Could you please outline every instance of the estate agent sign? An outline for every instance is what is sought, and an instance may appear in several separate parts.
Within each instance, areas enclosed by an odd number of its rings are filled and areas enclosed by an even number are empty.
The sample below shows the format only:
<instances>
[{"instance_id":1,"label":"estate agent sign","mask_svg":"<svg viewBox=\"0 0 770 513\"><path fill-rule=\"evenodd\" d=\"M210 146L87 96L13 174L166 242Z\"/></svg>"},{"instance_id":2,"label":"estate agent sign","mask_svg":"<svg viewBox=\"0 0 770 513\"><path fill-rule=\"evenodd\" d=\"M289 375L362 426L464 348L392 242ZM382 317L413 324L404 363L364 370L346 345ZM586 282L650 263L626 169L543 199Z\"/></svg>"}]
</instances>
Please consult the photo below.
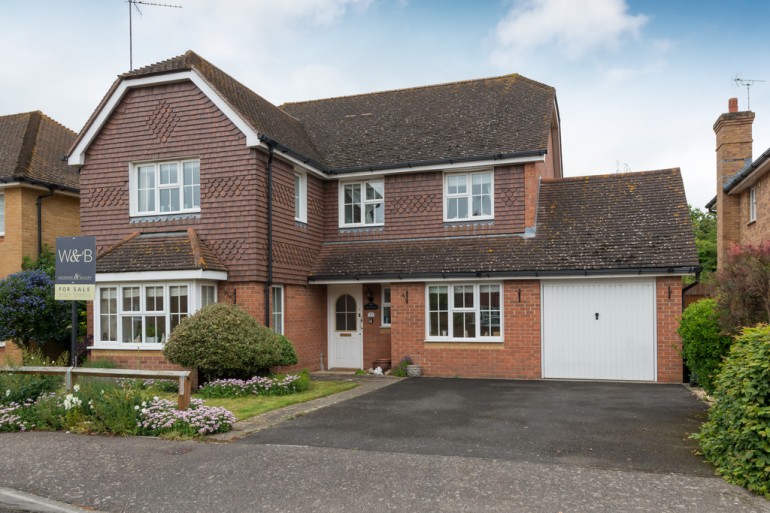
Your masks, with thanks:
<instances>
[{"instance_id":1,"label":"estate agent sign","mask_svg":"<svg viewBox=\"0 0 770 513\"><path fill-rule=\"evenodd\" d=\"M95 297L96 245L95 236L81 236L79 237L57 237L56 242L55 277L55 299L78 301L82 300L93 301Z\"/></svg>"}]
</instances>

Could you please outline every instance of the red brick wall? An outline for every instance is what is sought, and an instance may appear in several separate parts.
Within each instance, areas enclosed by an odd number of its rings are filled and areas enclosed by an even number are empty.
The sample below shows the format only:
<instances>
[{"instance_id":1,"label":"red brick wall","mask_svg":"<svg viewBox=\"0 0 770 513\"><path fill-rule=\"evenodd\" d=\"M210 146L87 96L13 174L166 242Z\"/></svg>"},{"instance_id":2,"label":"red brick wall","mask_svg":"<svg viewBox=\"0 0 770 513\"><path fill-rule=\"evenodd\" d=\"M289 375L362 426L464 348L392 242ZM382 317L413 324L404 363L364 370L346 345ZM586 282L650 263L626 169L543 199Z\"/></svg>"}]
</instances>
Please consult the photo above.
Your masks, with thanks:
<instances>
[{"instance_id":1,"label":"red brick wall","mask_svg":"<svg viewBox=\"0 0 770 513\"><path fill-rule=\"evenodd\" d=\"M362 297L365 305L368 301L366 295L367 289L371 289L373 296L373 302L380 307L376 310L363 310L363 364L365 369L372 368L373 360L382 359L391 359L391 328L382 328L382 305L381 286L378 284L364 284ZM369 312L374 314L373 322L370 324L368 318ZM390 362L393 365L397 362Z\"/></svg>"},{"instance_id":2,"label":"red brick wall","mask_svg":"<svg viewBox=\"0 0 770 513\"><path fill-rule=\"evenodd\" d=\"M324 368L327 368L327 321L326 286L284 286L284 329L285 335L293 344L298 356L298 364L288 368L282 368L281 371L306 369L313 371L320 369L321 353L323 353Z\"/></svg>"},{"instance_id":3,"label":"red brick wall","mask_svg":"<svg viewBox=\"0 0 770 513\"><path fill-rule=\"evenodd\" d=\"M114 361L120 368L136 370L191 370L169 363L164 357L162 351L158 350L117 350L91 349L90 359L104 359ZM197 370L191 373L191 383L193 388L197 388L198 382Z\"/></svg>"},{"instance_id":4,"label":"red brick wall","mask_svg":"<svg viewBox=\"0 0 770 513\"><path fill-rule=\"evenodd\" d=\"M504 343L467 343L445 342L439 343L425 342L425 284L392 284L392 359L394 364L406 355L411 356L416 363L422 366L423 374L427 376L449 376L487 378L513 378L536 379L541 377L540 302L540 281L507 281L503 283ZM521 301L519 301L519 289L521 289ZM409 302L405 299L407 290Z\"/></svg>"},{"instance_id":5,"label":"red brick wall","mask_svg":"<svg viewBox=\"0 0 770 513\"><path fill-rule=\"evenodd\" d=\"M409 174L390 175L385 177L385 225L380 227L339 229L339 181L330 181L325 184L326 241L364 240L375 239L397 239L406 237L480 235L522 232L524 227L524 168L520 166L495 167L494 182L494 220L444 223L443 218L443 173L439 171Z\"/></svg>"},{"instance_id":6,"label":"red brick wall","mask_svg":"<svg viewBox=\"0 0 770 513\"><path fill-rule=\"evenodd\" d=\"M681 318L682 284L681 277L671 276L673 277L657 277L656 282L657 347L657 382L681 383L683 379L683 361L681 355L681 340L677 332Z\"/></svg>"},{"instance_id":7,"label":"red brick wall","mask_svg":"<svg viewBox=\"0 0 770 513\"><path fill-rule=\"evenodd\" d=\"M767 174L758 180L754 186L756 191L756 221L750 221L750 188L740 194L740 238L739 243L742 245L760 245L765 241L770 240L770 174Z\"/></svg>"}]
</instances>

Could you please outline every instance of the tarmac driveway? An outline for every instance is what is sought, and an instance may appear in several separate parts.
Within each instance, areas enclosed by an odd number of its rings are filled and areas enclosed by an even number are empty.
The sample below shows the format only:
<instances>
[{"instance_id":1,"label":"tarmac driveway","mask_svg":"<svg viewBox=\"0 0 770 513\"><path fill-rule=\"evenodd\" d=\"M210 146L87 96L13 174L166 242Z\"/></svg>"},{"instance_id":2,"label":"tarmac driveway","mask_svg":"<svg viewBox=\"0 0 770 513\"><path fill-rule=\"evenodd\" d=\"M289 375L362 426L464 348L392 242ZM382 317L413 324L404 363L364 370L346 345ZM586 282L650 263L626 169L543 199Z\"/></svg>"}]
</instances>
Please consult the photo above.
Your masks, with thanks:
<instances>
[{"instance_id":1,"label":"tarmac driveway","mask_svg":"<svg viewBox=\"0 0 770 513\"><path fill-rule=\"evenodd\" d=\"M517 381L422 378L405 380L362 396L304 415L282 425L244 437L237 443L312 446L399 453L473 457L539 463L554 463L594 468L714 476L713 468L694 453L698 445L687 436L698 429L705 417L706 407L681 385L547 381Z\"/></svg>"}]
</instances>

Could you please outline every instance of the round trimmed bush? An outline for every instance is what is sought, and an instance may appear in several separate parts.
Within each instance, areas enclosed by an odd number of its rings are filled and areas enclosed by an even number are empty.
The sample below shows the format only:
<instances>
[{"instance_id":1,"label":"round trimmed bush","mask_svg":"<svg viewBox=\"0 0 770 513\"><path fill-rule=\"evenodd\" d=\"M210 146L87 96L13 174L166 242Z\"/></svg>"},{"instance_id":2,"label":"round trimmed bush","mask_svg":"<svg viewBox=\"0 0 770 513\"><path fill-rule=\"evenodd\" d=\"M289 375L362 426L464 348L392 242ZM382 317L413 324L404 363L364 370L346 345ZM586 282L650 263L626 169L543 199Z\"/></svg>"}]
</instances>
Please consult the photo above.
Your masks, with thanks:
<instances>
[{"instance_id":1,"label":"round trimmed bush","mask_svg":"<svg viewBox=\"0 0 770 513\"><path fill-rule=\"evenodd\" d=\"M183 320L173 331L164 348L164 355L170 362L185 367L197 368L206 380L222 378L246 378L267 372L270 367L297 364L296 352L288 339L275 333L270 329L260 324L251 316L239 307L222 303L218 303L204 307L193 315Z\"/></svg>"},{"instance_id":2,"label":"round trimmed bush","mask_svg":"<svg viewBox=\"0 0 770 513\"><path fill-rule=\"evenodd\" d=\"M703 299L690 305L684 310L678 332L682 339L683 345L682 352L684 360L687 366L695 375L699 384L709 393L714 393L714 381L724 358L728 353L732 342L732 338L722 334L716 300L712 299Z\"/></svg>"},{"instance_id":3,"label":"round trimmed bush","mask_svg":"<svg viewBox=\"0 0 770 513\"><path fill-rule=\"evenodd\" d=\"M760 325L752 328L745 328L735 341L715 381L714 397L716 402L709 411L709 419L695 436L698 440L706 458L716 466L717 470L726 480L770 498L770 326Z\"/></svg>"}]
</instances>

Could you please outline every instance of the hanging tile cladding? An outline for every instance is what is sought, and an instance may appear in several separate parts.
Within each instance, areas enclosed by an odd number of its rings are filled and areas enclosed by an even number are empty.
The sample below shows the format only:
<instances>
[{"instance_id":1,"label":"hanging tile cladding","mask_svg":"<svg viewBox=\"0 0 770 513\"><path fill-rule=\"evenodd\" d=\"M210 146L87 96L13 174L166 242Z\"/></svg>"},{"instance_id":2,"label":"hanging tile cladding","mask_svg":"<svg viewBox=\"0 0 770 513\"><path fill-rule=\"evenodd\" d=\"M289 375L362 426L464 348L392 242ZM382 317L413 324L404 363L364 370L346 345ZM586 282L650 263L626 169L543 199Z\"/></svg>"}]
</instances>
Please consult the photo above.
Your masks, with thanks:
<instances>
[{"instance_id":1,"label":"hanging tile cladding","mask_svg":"<svg viewBox=\"0 0 770 513\"><path fill-rule=\"evenodd\" d=\"M320 179L310 174L306 174L307 186L307 223L301 223L295 220L294 182L295 175L293 167L276 157L273 162L273 282L277 284L307 284L307 277L320 251L323 238L323 218L317 206L323 203L323 185Z\"/></svg>"},{"instance_id":2,"label":"hanging tile cladding","mask_svg":"<svg viewBox=\"0 0 770 513\"><path fill-rule=\"evenodd\" d=\"M524 166L505 166L494 168L494 220L454 222L444 222L443 203L443 173L439 171L385 176L385 225L380 227L340 228L338 215L339 183L334 181L326 182L326 242L361 240L392 239L419 237L436 237L501 234L522 232L524 228Z\"/></svg>"},{"instance_id":3,"label":"hanging tile cladding","mask_svg":"<svg viewBox=\"0 0 770 513\"><path fill-rule=\"evenodd\" d=\"M192 83L180 83L130 90L113 113L89 149L85 165L81 172L81 221L83 235L96 235L98 248L104 249L134 231L149 233L172 231L193 227L227 267L230 280L264 280L266 275L265 240L266 236L265 183L266 155L246 147L243 135ZM128 176L130 162L183 158L195 157L200 159L201 192L201 213L195 216L178 216L166 219L161 216L132 220L129 216ZM160 108L165 118L163 128L159 131L153 120Z\"/></svg>"}]
</instances>

